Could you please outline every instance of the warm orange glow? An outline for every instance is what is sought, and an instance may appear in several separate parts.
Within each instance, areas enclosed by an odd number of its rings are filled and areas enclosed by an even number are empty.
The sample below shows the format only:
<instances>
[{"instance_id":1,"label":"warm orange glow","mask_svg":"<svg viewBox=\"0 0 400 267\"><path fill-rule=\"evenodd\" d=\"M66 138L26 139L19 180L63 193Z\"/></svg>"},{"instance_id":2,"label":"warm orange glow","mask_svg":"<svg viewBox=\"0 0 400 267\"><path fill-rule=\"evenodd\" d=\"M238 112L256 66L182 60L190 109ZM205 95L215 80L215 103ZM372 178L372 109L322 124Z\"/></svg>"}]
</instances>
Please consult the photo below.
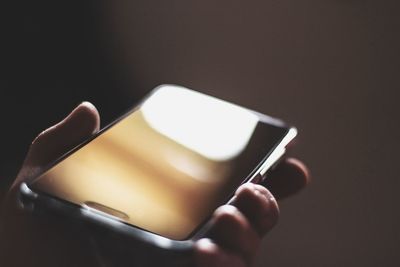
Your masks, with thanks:
<instances>
[{"instance_id":1,"label":"warm orange glow","mask_svg":"<svg viewBox=\"0 0 400 267\"><path fill-rule=\"evenodd\" d=\"M173 88L167 86L157 91L138 109L52 168L33 182L32 188L71 202L76 204L103 211L115 216L120 220L173 239L185 239L215 209L224 194L237 186L236 181L241 181L245 176L233 179L235 174L236 160L246 149L259 121L255 114L243 108L204 95L180 88ZM245 157L244 161L248 166L243 167L249 173L262 158L257 158L254 164ZM259 151L253 154L264 156L269 147L258 146Z\"/></svg>"}]
</instances>

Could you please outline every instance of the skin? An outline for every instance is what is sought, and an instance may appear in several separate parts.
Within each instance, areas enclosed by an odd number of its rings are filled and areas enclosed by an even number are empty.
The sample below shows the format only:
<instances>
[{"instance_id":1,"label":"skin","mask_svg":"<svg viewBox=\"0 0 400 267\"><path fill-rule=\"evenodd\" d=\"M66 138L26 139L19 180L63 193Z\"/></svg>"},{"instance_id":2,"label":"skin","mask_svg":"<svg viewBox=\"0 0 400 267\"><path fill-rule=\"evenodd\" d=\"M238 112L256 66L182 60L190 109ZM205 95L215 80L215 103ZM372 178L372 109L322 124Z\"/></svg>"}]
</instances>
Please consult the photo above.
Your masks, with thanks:
<instances>
[{"instance_id":1,"label":"skin","mask_svg":"<svg viewBox=\"0 0 400 267\"><path fill-rule=\"evenodd\" d=\"M19 173L2 204L0 222L0 266L108 266L112 259L105 260L101 255L93 238L80 227L68 224L63 219L51 214L43 214L39 216L33 216L21 210L17 204L17 193L20 184L41 172L45 165L53 161L64 153L92 135L99 130L100 118L96 108L88 102L84 102L72 111L64 120L41 133L33 142ZM251 266L257 252L262 237L271 230L277 222L279 215L278 205L275 197L280 198L290 196L297 192L307 184L309 180L308 171L300 161L293 159L286 159L280 163L270 175L267 186L270 190L261 185L253 184L245 184L237 189L233 205L225 205L218 208L214 213L212 219L212 226L206 237L197 241L195 246L194 261L196 266L205 266L209 267L218 266Z\"/></svg>"}]
</instances>

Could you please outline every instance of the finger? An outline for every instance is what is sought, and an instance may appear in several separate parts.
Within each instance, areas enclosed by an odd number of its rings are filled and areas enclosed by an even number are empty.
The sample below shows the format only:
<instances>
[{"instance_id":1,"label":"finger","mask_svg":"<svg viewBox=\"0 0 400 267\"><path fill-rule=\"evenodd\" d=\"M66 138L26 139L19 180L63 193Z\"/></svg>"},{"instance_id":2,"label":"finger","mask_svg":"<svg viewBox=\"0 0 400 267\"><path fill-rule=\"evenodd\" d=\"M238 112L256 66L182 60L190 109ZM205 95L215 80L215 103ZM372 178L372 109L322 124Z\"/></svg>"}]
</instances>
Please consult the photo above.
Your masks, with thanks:
<instances>
[{"instance_id":1,"label":"finger","mask_svg":"<svg viewBox=\"0 0 400 267\"><path fill-rule=\"evenodd\" d=\"M70 113L64 120L42 132L33 142L25 159L23 168L18 176L18 180L23 179L20 177L32 176L37 170L53 161L92 135L99 130L100 120L98 112L92 104L88 102L83 102Z\"/></svg>"},{"instance_id":2,"label":"finger","mask_svg":"<svg viewBox=\"0 0 400 267\"><path fill-rule=\"evenodd\" d=\"M251 225L244 215L235 207L231 205L224 205L216 210L213 216L213 225L210 231L209 236L219 245L227 250L237 254L242 257L245 262L250 264L252 261L258 248L260 242L260 238L257 232L253 229Z\"/></svg>"},{"instance_id":3,"label":"finger","mask_svg":"<svg viewBox=\"0 0 400 267\"><path fill-rule=\"evenodd\" d=\"M276 168L268 174L263 184L268 188L277 199L281 199L289 196L294 194L298 192L306 186L310 181L310 175L308 170L306 166L300 161L296 159L292 158L288 158L278 164Z\"/></svg>"},{"instance_id":4,"label":"finger","mask_svg":"<svg viewBox=\"0 0 400 267\"><path fill-rule=\"evenodd\" d=\"M95 107L88 102L83 102L70 113L64 120L42 132L32 143L28 156L29 163L33 165L41 165L46 164L53 160L89 137L99 129L99 115Z\"/></svg>"},{"instance_id":5,"label":"finger","mask_svg":"<svg viewBox=\"0 0 400 267\"><path fill-rule=\"evenodd\" d=\"M235 195L235 199L233 203L241 212L247 219L260 236L261 237L264 235L275 226L278 220L279 216L279 209L276 200L272 194L264 187L260 185L251 183L247 183L241 186L240 186Z\"/></svg>"},{"instance_id":6,"label":"finger","mask_svg":"<svg viewBox=\"0 0 400 267\"><path fill-rule=\"evenodd\" d=\"M205 266L208 267L219 267L223 266L240 267L245 267L246 265L243 259L239 256L229 251L222 249L221 247L214 243L209 239L204 238L197 241L195 245L195 258L196 266L201 267Z\"/></svg>"}]
</instances>

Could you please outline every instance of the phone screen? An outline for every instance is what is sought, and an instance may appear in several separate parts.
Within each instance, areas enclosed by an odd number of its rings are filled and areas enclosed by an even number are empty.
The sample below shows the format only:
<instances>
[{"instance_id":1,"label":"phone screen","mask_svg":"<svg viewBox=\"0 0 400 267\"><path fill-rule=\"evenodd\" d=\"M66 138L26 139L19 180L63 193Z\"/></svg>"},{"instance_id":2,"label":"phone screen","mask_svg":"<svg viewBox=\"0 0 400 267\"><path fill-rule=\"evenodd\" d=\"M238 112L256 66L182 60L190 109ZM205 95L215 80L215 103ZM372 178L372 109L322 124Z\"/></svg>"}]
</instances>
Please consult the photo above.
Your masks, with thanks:
<instances>
[{"instance_id":1,"label":"phone screen","mask_svg":"<svg viewBox=\"0 0 400 267\"><path fill-rule=\"evenodd\" d=\"M204 222L218 206L227 201L234 191L250 174L265 157L287 134L289 128L275 123L269 123L255 112L215 98L177 86L165 85L156 90L134 110L106 129L93 139L60 160L32 182L30 186L35 191L87 208L95 209L109 214L126 223L174 240L182 240L188 238L196 228Z\"/></svg>"}]
</instances>

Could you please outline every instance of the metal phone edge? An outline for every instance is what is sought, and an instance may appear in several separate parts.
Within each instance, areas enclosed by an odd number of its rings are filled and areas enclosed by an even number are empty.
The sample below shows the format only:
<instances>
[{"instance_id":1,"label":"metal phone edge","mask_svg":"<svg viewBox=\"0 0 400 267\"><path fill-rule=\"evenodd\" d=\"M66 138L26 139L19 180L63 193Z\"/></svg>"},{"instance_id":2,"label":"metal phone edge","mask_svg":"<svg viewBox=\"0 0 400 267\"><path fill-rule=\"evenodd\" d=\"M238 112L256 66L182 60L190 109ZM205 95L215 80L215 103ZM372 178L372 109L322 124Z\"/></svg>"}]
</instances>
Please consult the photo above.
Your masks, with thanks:
<instances>
[{"instance_id":1,"label":"metal phone edge","mask_svg":"<svg viewBox=\"0 0 400 267\"><path fill-rule=\"evenodd\" d=\"M209 219L203 226L198 229L195 234L188 239L184 240L173 240L124 223L116 219L84 209L82 206L76 205L75 209L79 211L79 213L72 211L71 207L66 202L34 192L26 183L22 183L20 188L21 202L25 209L30 210L39 209L43 207L55 209L54 207L61 208L62 212L70 215L73 213L73 217L83 219L88 222L103 226L118 233L129 236L139 241L142 241L149 245L153 245L162 250L169 250L186 252L193 250L195 240L201 238L203 233L208 229ZM288 127L288 132L269 155L260 163L251 176L246 182L253 182L260 174L264 176L268 170L282 158L286 151L286 146L297 134L297 129L286 125L282 120L266 115L250 109L244 108L258 115L260 121L280 127ZM46 169L51 167L94 139L133 112L139 108L144 101L145 101L159 89L164 86L171 85L186 89L189 89L182 86L170 84L162 84L153 89L140 101L121 116L105 127L95 135L76 147L70 150L54 162L45 168ZM233 201L231 199L225 204L229 204ZM205 93L195 91L201 94ZM239 105L229 102L230 103L239 106Z\"/></svg>"},{"instance_id":2,"label":"metal phone edge","mask_svg":"<svg viewBox=\"0 0 400 267\"><path fill-rule=\"evenodd\" d=\"M94 224L97 226L104 227L114 233L127 237L145 244L163 251L169 251L179 253L190 253L193 249L194 241L190 239L186 240L174 240L143 230L132 225L125 224L119 220L97 213L78 205L70 203L35 192L25 183L20 184L19 197L19 205L25 210L33 213L36 211L51 210L73 219L74 219L78 222L81 220L89 224Z\"/></svg>"}]
</instances>

